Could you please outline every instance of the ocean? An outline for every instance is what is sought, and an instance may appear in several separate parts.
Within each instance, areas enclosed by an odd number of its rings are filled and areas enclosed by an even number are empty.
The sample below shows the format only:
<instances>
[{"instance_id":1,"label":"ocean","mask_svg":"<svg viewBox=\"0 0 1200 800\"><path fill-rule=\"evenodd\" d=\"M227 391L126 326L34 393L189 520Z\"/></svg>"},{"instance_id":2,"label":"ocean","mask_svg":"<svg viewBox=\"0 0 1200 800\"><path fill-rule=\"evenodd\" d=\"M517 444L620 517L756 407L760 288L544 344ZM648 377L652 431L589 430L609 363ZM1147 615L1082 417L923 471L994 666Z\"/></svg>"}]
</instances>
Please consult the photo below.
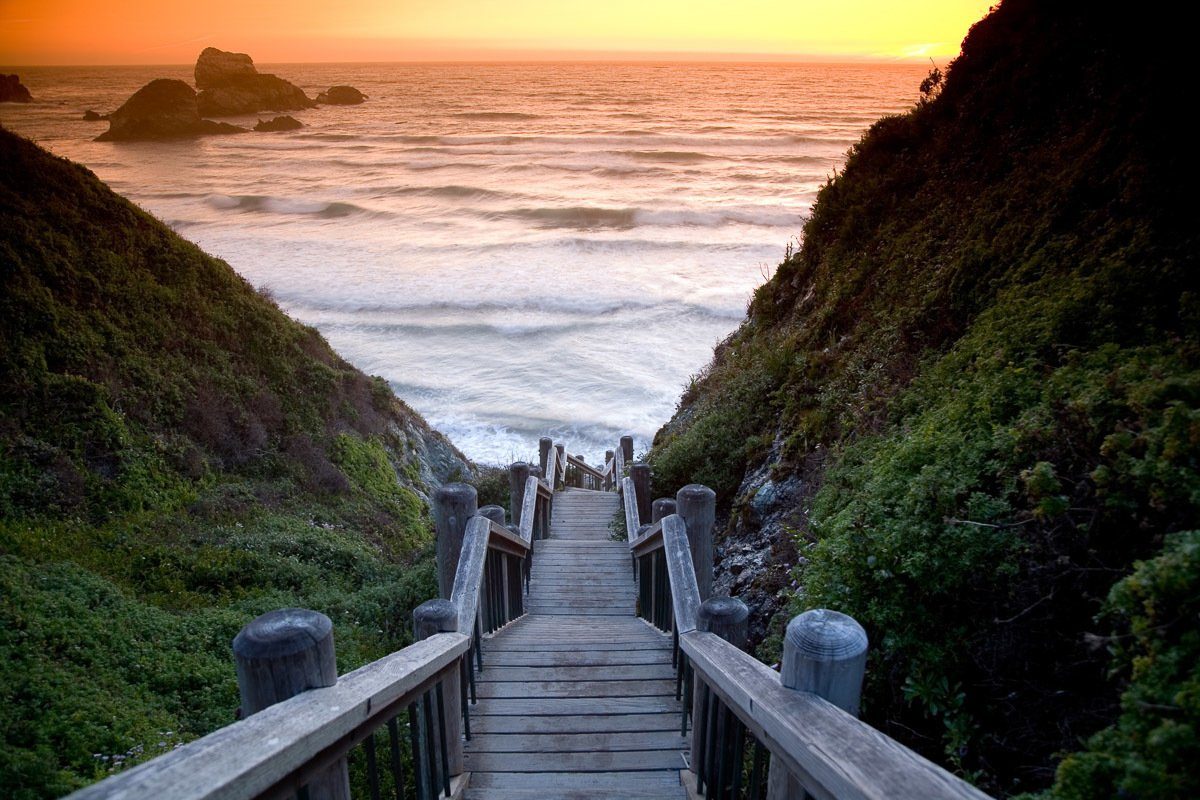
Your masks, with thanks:
<instances>
[{"instance_id":1,"label":"ocean","mask_svg":"<svg viewBox=\"0 0 1200 800\"><path fill-rule=\"evenodd\" d=\"M93 170L108 185L230 265L298 320L316 327L344 357L366 372L385 377L399 395L476 461L501 464L535 455L538 436L551 435L594 462L626 432L641 452L671 415L683 389L744 317L747 301L796 241L819 187L842 165L847 151L877 117L911 108L926 68L918 64L272 64L257 65L299 85L311 96L335 84L351 84L370 96L364 105L292 112L306 127L290 133L254 133L169 143L96 143L108 123L82 121L84 110L111 111L155 76L191 80L191 66L15 68L39 103L0 106L0 123ZM252 127L255 116L227 120Z\"/></svg>"}]
</instances>

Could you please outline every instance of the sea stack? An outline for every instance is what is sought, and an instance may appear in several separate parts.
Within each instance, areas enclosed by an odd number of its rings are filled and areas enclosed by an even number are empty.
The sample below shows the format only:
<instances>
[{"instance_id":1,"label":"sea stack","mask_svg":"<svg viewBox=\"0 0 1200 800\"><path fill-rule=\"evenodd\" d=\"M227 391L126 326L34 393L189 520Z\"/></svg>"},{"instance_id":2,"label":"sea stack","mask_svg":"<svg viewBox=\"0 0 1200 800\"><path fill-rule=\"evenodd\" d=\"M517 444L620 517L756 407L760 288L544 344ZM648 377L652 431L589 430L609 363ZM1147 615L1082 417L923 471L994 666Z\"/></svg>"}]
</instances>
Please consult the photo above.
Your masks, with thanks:
<instances>
[{"instance_id":1,"label":"sea stack","mask_svg":"<svg viewBox=\"0 0 1200 800\"><path fill-rule=\"evenodd\" d=\"M279 112L312 108L316 104L300 88L274 75L258 73L250 56L243 53L234 53L208 47L199 55L194 72L196 86L200 91L197 97L198 110L201 116L228 116L269 111Z\"/></svg>"},{"instance_id":2,"label":"sea stack","mask_svg":"<svg viewBox=\"0 0 1200 800\"><path fill-rule=\"evenodd\" d=\"M118 109L109 115L109 130L97 137L96 141L131 141L185 138L203 135L246 132L242 127L201 119L197 109L197 97L195 91L183 81L172 79L155 79L135 93Z\"/></svg>"},{"instance_id":3,"label":"sea stack","mask_svg":"<svg viewBox=\"0 0 1200 800\"><path fill-rule=\"evenodd\" d=\"M323 104L342 105L353 105L360 104L368 97L352 86L344 85L334 86L318 95L316 101Z\"/></svg>"},{"instance_id":4,"label":"sea stack","mask_svg":"<svg viewBox=\"0 0 1200 800\"><path fill-rule=\"evenodd\" d=\"M278 132L294 130L304 127L303 123L289 115L281 115L269 120L259 120L254 127L254 131L261 132Z\"/></svg>"},{"instance_id":5,"label":"sea stack","mask_svg":"<svg viewBox=\"0 0 1200 800\"><path fill-rule=\"evenodd\" d=\"M33 99L28 89L21 83L17 74L0 74L0 102L27 103L33 102Z\"/></svg>"}]
</instances>

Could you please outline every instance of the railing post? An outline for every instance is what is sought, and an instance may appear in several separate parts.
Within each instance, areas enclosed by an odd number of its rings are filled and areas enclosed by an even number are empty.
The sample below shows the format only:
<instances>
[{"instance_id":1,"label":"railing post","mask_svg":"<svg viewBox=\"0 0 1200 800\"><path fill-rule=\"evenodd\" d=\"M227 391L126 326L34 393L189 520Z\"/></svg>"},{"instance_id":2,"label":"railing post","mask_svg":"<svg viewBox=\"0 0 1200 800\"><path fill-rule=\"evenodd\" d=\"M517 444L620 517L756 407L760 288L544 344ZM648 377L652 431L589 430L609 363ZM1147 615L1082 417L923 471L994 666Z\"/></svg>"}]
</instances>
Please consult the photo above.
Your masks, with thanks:
<instances>
[{"instance_id":1,"label":"railing post","mask_svg":"<svg viewBox=\"0 0 1200 800\"><path fill-rule=\"evenodd\" d=\"M617 478L615 474L615 459L613 450L605 450L605 466L607 467L611 464L612 468L606 475L603 488L608 491L612 490Z\"/></svg>"},{"instance_id":2,"label":"railing post","mask_svg":"<svg viewBox=\"0 0 1200 800\"><path fill-rule=\"evenodd\" d=\"M748 609L744 602L737 598L722 597L705 599L701 604L697 613L696 622L698 631L712 633L744 651L748 636ZM718 702L715 719L711 724L706 718L706 707L711 705L708 701L708 688L694 682L692 705L693 736L690 763L693 773L704 758L700 747L707 747L710 754L720 754L725 752L725 742L718 740L714 745L707 743L704 737L711 731L713 736L722 737L727 729L728 709ZM694 727L699 719L704 721L705 731L697 732ZM709 778L715 781L716 770L708 769ZM716 794L721 797L726 787L718 786ZM739 767L741 754L737 753Z\"/></svg>"},{"instance_id":3,"label":"railing post","mask_svg":"<svg viewBox=\"0 0 1200 800\"><path fill-rule=\"evenodd\" d=\"M636 492L639 517L643 522L651 519L651 504L650 489L651 475L649 463L638 462L631 465L630 472Z\"/></svg>"},{"instance_id":4,"label":"railing post","mask_svg":"<svg viewBox=\"0 0 1200 800\"><path fill-rule=\"evenodd\" d=\"M562 474L564 478L563 486L565 486L566 466L566 459L565 446L562 444L556 444L554 447L556 451L556 474L551 484L552 491L557 489L558 473Z\"/></svg>"},{"instance_id":5,"label":"railing post","mask_svg":"<svg viewBox=\"0 0 1200 800\"><path fill-rule=\"evenodd\" d=\"M858 715L868 644L866 633L855 619L839 612L823 609L815 609L800 614L789 622L785 633L780 680L785 688L816 694L854 716ZM804 796L799 782L775 759L770 762L767 800L783 800Z\"/></svg>"},{"instance_id":6,"label":"railing post","mask_svg":"<svg viewBox=\"0 0 1200 800\"><path fill-rule=\"evenodd\" d=\"M247 717L272 705L311 689L333 686L338 680L334 649L332 622L323 614L305 609L287 608L263 614L244 626L232 642L243 717ZM313 800L349 800L350 794L347 761L342 759L308 783L308 796Z\"/></svg>"},{"instance_id":7,"label":"railing post","mask_svg":"<svg viewBox=\"0 0 1200 800\"><path fill-rule=\"evenodd\" d=\"M548 464L549 452L553 445L552 439L548 437L543 437L539 439L539 466L544 476Z\"/></svg>"},{"instance_id":8,"label":"railing post","mask_svg":"<svg viewBox=\"0 0 1200 800\"><path fill-rule=\"evenodd\" d=\"M436 557L437 561L439 595L445 599L451 596L464 536L468 521L477 514L477 492L474 487L464 483L449 483L439 488L434 495L434 513L437 543Z\"/></svg>"},{"instance_id":9,"label":"railing post","mask_svg":"<svg viewBox=\"0 0 1200 800\"><path fill-rule=\"evenodd\" d=\"M715 515L716 496L714 491L700 484L690 484L679 490L676 496L677 513L684 519L687 529L687 534L701 600L708 599L712 594L713 571L713 545L712 538Z\"/></svg>"},{"instance_id":10,"label":"railing post","mask_svg":"<svg viewBox=\"0 0 1200 800\"><path fill-rule=\"evenodd\" d=\"M452 778L464 772L464 751L462 737L462 720L463 716L461 670L457 668L450 672L442 682L443 699L445 716L438 724L444 725L449 774ZM414 640L421 641L439 633L456 632L458 627L458 610L454 603L445 599L433 599L425 602L413 610ZM470 658L469 652L462 657Z\"/></svg>"},{"instance_id":11,"label":"railing post","mask_svg":"<svg viewBox=\"0 0 1200 800\"><path fill-rule=\"evenodd\" d=\"M676 513L676 501L669 498L660 498L653 501L652 508L651 524L656 523L665 517Z\"/></svg>"},{"instance_id":12,"label":"railing post","mask_svg":"<svg viewBox=\"0 0 1200 800\"><path fill-rule=\"evenodd\" d=\"M630 465L633 461L633 437L630 435L625 435L620 438L620 446L622 453L624 462Z\"/></svg>"},{"instance_id":13,"label":"railing post","mask_svg":"<svg viewBox=\"0 0 1200 800\"><path fill-rule=\"evenodd\" d=\"M527 480L530 474L530 464L523 462L514 462L510 467L510 519L515 526L520 524Z\"/></svg>"},{"instance_id":14,"label":"railing post","mask_svg":"<svg viewBox=\"0 0 1200 800\"><path fill-rule=\"evenodd\" d=\"M478 509L478 515L483 516L503 527L505 524L505 511L502 506L491 504Z\"/></svg>"}]
</instances>

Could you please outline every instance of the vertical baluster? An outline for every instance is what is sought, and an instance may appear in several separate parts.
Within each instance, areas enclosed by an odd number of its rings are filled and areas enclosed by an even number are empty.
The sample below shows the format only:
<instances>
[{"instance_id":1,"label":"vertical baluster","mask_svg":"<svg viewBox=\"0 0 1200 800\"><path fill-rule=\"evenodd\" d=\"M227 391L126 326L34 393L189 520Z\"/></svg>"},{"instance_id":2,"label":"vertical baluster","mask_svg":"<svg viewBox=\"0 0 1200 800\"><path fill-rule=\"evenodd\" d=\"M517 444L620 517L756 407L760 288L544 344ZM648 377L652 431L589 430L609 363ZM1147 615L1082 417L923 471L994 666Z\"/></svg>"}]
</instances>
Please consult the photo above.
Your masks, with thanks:
<instances>
[{"instance_id":1,"label":"vertical baluster","mask_svg":"<svg viewBox=\"0 0 1200 800\"><path fill-rule=\"evenodd\" d=\"M471 741L470 715L468 701L468 684L470 681L468 677L471 656L467 652L460 661L460 678L459 682L460 690L460 701L462 712L462 717L464 737L467 741Z\"/></svg>"},{"instance_id":2,"label":"vertical baluster","mask_svg":"<svg viewBox=\"0 0 1200 800\"><path fill-rule=\"evenodd\" d=\"M694 697L694 670L690 664L686 654L682 654L684 669L683 669L685 685L682 700L682 715L680 736L687 736L689 713L693 707Z\"/></svg>"},{"instance_id":3,"label":"vertical baluster","mask_svg":"<svg viewBox=\"0 0 1200 800\"><path fill-rule=\"evenodd\" d=\"M450 783L450 768L448 754L447 725L446 706L444 696L443 685L440 681L436 686L437 712L438 721L437 726L439 741L439 751L441 755L442 787L447 797L451 794Z\"/></svg>"},{"instance_id":4,"label":"vertical baluster","mask_svg":"<svg viewBox=\"0 0 1200 800\"><path fill-rule=\"evenodd\" d=\"M763 794L764 773L766 750L755 736L754 741L753 761L751 773L750 800L760 800Z\"/></svg>"},{"instance_id":5,"label":"vertical baluster","mask_svg":"<svg viewBox=\"0 0 1200 800\"><path fill-rule=\"evenodd\" d=\"M705 727L706 731L704 740L705 750L705 796L707 800L714 798L714 785L716 781L717 766L715 762L717 756L716 749L717 742L718 716L720 701L715 692L710 688L707 692L707 698L705 718Z\"/></svg>"},{"instance_id":6,"label":"vertical baluster","mask_svg":"<svg viewBox=\"0 0 1200 800\"><path fill-rule=\"evenodd\" d=\"M733 737L732 750L735 759L734 763L733 784L730 798L738 798L741 791L744 766L744 759L746 728L736 716L730 713L735 732Z\"/></svg>"},{"instance_id":7,"label":"vertical baluster","mask_svg":"<svg viewBox=\"0 0 1200 800\"><path fill-rule=\"evenodd\" d=\"M379 778L377 760L376 745L374 732L364 740L363 745L366 757L367 776L368 784L371 800L380 800Z\"/></svg>"},{"instance_id":8,"label":"vertical baluster","mask_svg":"<svg viewBox=\"0 0 1200 800\"><path fill-rule=\"evenodd\" d=\"M422 726L422 737L424 744L424 752L426 764L427 796L434 799L439 795L438 757L435 748L432 692L428 689L421 698L423 728Z\"/></svg>"},{"instance_id":9,"label":"vertical baluster","mask_svg":"<svg viewBox=\"0 0 1200 800\"><path fill-rule=\"evenodd\" d=\"M732 766L730 748L730 729L729 718L731 714L723 702L719 701L719 706L717 712L717 734L716 751L717 765L715 785L715 798L725 798Z\"/></svg>"},{"instance_id":10,"label":"vertical baluster","mask_svg":"<svg viewBox=\"0 0 1200 800\"><path fill-rule=\"evenodd\" d=\"M476 664L479 673L483 673L482 644L482 639L481 624L479 616L477 615L474 634L474 644L473 649L475 654ZM472 674L472 703L476 703L474 674Z\"/></svg>"},{"instance_id":11,"label":"vertical baluster","mask_svg":"<svg viewBox=\"0 0 1200 800\"><path fill-rule=\"evenodd\" d=\"M403 767L401 757L397 717L393 716L387 723L389 735L390 758L395 796L395 800L404 800L404 784Z\"/></svg>"},{"instance_id":12,"label":"vertical baluster","mask_svg":"<svg viewBox=\"0 0 1200 800\"><path fill-rule=\"evenodd\" d=\"M408 705L408 714L410 741L410 749L413 772L414 787L418 800L429 800L425 789L426 785L424 778L424 762L421 744L420 729L417 710L418 700Z\"/></svg>"}]
</instances>

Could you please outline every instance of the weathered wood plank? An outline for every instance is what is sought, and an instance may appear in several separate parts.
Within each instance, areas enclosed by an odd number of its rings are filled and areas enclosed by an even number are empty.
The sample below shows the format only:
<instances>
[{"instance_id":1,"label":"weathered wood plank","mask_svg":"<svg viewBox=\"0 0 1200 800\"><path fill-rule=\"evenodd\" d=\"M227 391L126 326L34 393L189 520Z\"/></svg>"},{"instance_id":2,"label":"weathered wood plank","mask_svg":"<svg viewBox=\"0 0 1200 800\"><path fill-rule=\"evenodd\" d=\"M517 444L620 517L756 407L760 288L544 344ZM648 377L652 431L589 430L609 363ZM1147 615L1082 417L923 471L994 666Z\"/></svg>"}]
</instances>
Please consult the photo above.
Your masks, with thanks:
<instances>
[{"instance_id":1,"label":"weathered wood plank","mask_svg":"<svg viewBox=\"0 0 1200 800\"><path fill-rule=\"evenodd\" d=\"M566 734L562 733L514 734L488 734L472 736L471 749L474 753L574 752L644 750L674 750L679 751L688 746L688 740L675 729L649 732L597 732Z\"/></svg>"},{"instance_id":2,"label":"weathered wood plank","mask_svg":"<svg viewBox=\"0 0 1200 800\"><path fill-rule=\"evenodd\" d=\"M670 663L670 653L665 647L660 650L634 649L630 650L555 651L531 651L523 649L508 651L489 649L487 656L487 670L508 667L594 667L616 668L612 672L620 672L623 668L641 665L658 665Z\"/></svg>"},{"instance_id":3,"label":"weathered wood plank","mask_svg":"<svg viewBox=\"0 0 1200 800\"><path fill-rule=\"evenodd\" d=\"M680 751L659 750L635 751L553 752L548 753L526 752L517 757L510 753L471 752L466 758L466 769L472 771L505 771L527 773L563 772L572 773L681 769L686 765Z\"/></svg>"},{"instance_id":4,"label":"weathered wood plank","mask_svg":"<svg viewBox=\"0 0 1200 800\"><path fill-rule=\"evenodd\" d=\"M659 659L657 663L625 666L619 670L614 670L606 666L594 665L581 665L559 666L544 665L534 673L542 681L612 681L616 682L666 680L675 681L675 671L668 660ZM522 667L504 666L490 660L485 679L490 682L528 682L532 671Z\"/></svg>"},{"instance_id":5,"label":"weathered wood plank","mask_svg":"<svg viewBox=\"0 0 1200 800\"><path fill-rule=\"evenodd\" d=\"M553 735L572 734L582 734L591 735L620 732L644 732L677 733L680 719L678 711L667 713L598 715L529 717L502 715L476 716L473 708L472 719L472 736L504 733Z\"/></svg>"},{"instance_id":6,"label":"weathered wood plank","mask_svg":"<svg viewBox=\"0 0 1200 800\"><path fill-rule=\"evenodd\" d=\"M659 697L619 698L556 698L540 700L502 698L490 699L480 698L477 704L472 707L472 713L482 715L585 715L679 713L679 703L674 698L672 686L672 695Z\"/></svg>"},{"instance_id":7,"label":"weathered wood plank","mask_svg":"<svg viewBox=\"0 0 1200 800\"><path fill-rule=\"evenodd\" d=\"M613 792L612 796L623 796L622 790L659 786L663 787L678 786L679 782L678 769L664 769L633 772L589 773L576 774L550 773L537 774L479 771L472 774L471 786L476 789L521 789L540 797L552 792L567 789L595 789Z\"/></svg>"},{"instance_id":8,"label":"weathered wood plank","mask_svg":"<svg viewBox=\"0 0 1200 800\"><path fill-rule=\"evenodd\" d=\"M674 695L674 680L642 680L638 681L608 680L529 681L523 682L493 681L490 674L484 673L476 684L479 699L541 699L635 697L648 697Z\"/></svg>"},{"instance_id":9,"label":"weathered wood plank","mask_svg":"<svg viewBox=\"0 0 1200 800\"><path fill-rule=\"evenodd\" d=\"M671 596L676 627L680 634L696 629L696 618L701 602L684 520L678 515L669 515L662 520L664 546L671 589Z\"/></svg>"},{"instance_id":10,"label":"weathered wood plank","mask_svg":"<svg viewBox=\"0 0 1200 800\"><path fill-rule=\"evenodd\" d=\"M809 792L819 797L835 797L841 800L881 800L887 798L985 800L987 795L814 694L786 689L781 685L778 673L711 633L692 632L680 635L680 644L698 672L771 751L774 759L782 759Z\"/></svg>"}]
</instances>

